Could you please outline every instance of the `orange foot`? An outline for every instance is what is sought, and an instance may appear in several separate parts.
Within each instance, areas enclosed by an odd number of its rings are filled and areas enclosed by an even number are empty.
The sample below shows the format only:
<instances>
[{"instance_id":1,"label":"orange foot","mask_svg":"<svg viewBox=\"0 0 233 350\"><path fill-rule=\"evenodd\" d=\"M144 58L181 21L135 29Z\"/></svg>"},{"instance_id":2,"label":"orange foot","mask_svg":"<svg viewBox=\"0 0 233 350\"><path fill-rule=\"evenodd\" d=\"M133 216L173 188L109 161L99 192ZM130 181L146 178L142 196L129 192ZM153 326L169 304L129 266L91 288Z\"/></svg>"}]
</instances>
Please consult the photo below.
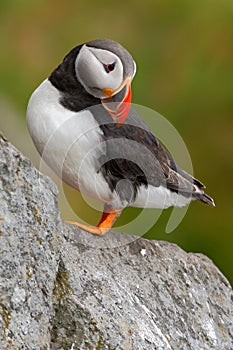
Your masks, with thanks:
<instances>
[{"instance_id":1,"label":"orange foot","mask_svg":"<svg viewBox=\"0 0 233 350\"><path fill-rule=\"evenodd\" d=\"M84 230L90 233L102 236L106 234L112 227L117 218L119 217L122 211L121 209L115 209L109 206L105 205L104 211L101 217L99 224L96 226L86 225L81 223L70 221L66 221L67 223L75 225Z\"/></svg>"}]
</instances>

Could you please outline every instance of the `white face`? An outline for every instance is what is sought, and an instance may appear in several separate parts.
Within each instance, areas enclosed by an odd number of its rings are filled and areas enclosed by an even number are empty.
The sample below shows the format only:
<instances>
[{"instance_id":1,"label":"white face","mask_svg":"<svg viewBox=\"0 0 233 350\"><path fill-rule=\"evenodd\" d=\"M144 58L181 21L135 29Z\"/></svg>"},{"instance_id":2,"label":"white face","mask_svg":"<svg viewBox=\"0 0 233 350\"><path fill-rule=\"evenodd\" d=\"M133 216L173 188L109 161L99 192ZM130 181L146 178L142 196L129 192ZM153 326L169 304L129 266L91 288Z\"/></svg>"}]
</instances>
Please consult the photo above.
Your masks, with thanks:
<instances>
[{"instance_id":1,"label":"white face","mask_svg":"<svg viewBox=\"0 0 233 350\"><path fill-rule=\"evenodd\" d=\"M88 92L92 95L98 98L106 98L102 90L107 88L115 90L120 86L123 81L123 66L121 61L118 56L111 52L106 50L90 47L83 45L77 57L75 64L75 68L77 77L80 82L86 90Z\"/></svg>"}]
</instances>

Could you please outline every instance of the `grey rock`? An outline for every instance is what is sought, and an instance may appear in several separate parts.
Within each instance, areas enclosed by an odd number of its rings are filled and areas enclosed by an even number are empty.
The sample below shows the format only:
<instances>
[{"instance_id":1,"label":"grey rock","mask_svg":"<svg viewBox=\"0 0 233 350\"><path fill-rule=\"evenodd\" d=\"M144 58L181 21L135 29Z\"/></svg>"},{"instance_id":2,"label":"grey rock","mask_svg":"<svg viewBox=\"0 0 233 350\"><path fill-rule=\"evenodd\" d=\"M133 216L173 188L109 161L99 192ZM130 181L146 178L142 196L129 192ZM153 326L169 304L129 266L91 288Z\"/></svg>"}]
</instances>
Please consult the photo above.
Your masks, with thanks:
<instances>
[{"instance_id":1,"label":"grey rock","mask_svg":"<svg viewBox=\"0 0 233 350\"><path fill-rule=\"evenodd\" d=\"M0 349L58 350L101 349L144 350L151 349L182 350L189 349L202 350L206 349L227 350L233 349L233 293L228 281L207 257L200 254L186 253L176 245L164 242L151 241L133 236L111 232L103 237L93 236L61 221L57 201L57 189L49 178L40 174L24 156L0 135Z\"/></svg>"},{"instance_id":2,"label":"grey rock","mask_svg":"<svg viewBox=\"0 0 233 350\"><path fill-rule=\"evenodd\" d=\"M47 349L51 338L49 325L54 315L53 296L54 282L56 278L63 238L62 233L62 225L57 204L57 189L50 179L40 175L28 159L27 159L7 141L0 137L0 337L1 341L0 349Z\"/></svg>"}]
</instances>

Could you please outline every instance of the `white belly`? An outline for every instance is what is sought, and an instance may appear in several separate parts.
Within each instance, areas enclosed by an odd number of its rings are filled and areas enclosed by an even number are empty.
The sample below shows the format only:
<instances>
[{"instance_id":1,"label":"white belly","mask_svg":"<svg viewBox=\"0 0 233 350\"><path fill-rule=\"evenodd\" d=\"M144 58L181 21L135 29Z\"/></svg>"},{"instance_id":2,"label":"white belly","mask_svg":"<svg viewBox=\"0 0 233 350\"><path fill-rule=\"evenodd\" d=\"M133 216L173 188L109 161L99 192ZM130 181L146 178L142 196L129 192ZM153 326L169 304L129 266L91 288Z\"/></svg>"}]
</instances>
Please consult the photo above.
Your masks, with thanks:
<instances>
[{"instance_id":1,"label":"white belly","mask_svg":"<svg viewBox=\"0 0 233 350\"><path fill-rule=\"evenodd\" d=\"M101 138L101 130L91 113L87 110L76 113L68 110L58 103L60 95L57 89L46 79L35 91L32 95L29 102L27 110L27 120L29 131L37 149L45 162L66 182L75 188L90 196L107 202L111 201L112 194L108 186L101 173L97 172L98 168L98 159L101 154L105 153L105 146Z\"/></svg>"}]
</instances>

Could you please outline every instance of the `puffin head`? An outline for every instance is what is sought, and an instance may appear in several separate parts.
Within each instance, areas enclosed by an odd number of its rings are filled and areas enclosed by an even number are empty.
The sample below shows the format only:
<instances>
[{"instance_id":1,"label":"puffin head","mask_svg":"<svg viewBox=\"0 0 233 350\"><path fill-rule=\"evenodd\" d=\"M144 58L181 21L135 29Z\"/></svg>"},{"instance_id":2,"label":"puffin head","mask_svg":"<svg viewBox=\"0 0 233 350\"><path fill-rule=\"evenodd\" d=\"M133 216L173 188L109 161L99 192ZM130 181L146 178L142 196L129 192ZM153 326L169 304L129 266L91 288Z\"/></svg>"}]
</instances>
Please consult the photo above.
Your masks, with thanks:
<instances>
[{"instance_id":1,"label":"puffin head","mask_svg":"<svg viewBox=\"0 0 233 350\"><path fill-rule=\"evenodd\" d=\"M94 40L82 45L75 60L75 73L78 81L88 93L96 98L100 99L103 106L117 124L119 126L123 123L129 112L131 100L131 83L136 71L136 65L132 57L125 48L124 48L118 43L108 39L101 39L99 40Z\"/></svg>"}]
</instances>

